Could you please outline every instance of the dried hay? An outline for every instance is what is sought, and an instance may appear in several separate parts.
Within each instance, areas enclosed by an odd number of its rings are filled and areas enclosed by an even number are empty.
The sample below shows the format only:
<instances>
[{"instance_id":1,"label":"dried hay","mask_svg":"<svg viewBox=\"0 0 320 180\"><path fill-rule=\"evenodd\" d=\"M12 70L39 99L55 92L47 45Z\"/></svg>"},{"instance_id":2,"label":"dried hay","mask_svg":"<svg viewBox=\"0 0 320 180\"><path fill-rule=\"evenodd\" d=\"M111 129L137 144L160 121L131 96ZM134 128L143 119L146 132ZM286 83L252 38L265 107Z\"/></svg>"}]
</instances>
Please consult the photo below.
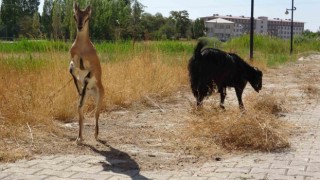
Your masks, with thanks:
<instances>
[{"instance_id":1,"label":"dried hay","mask_svg":"<svg viewBox=\"0 0 320 180\"><path fill-rule=\"evenodd\" d=\"M193 119L187 127L189 130L189 135L193 137L197 137L203 141L202 149L208 147L207 143L211 142L228 150L247 150L270 151L274 151L282 149L289 148L290 144L288 138L291 126L277 118L279 113L286 111L284 97L277 97L273 95L269 95L265 94L260 96L252 95L251 94L247 96L245 103L246 107L246 111L242 112L236 107L224 111L217 108L194 110L192 113ZM205 153L213 153L208 151ZM199 147L199 142L197 142L197 143Z\"/></svg>"}]
</instances>

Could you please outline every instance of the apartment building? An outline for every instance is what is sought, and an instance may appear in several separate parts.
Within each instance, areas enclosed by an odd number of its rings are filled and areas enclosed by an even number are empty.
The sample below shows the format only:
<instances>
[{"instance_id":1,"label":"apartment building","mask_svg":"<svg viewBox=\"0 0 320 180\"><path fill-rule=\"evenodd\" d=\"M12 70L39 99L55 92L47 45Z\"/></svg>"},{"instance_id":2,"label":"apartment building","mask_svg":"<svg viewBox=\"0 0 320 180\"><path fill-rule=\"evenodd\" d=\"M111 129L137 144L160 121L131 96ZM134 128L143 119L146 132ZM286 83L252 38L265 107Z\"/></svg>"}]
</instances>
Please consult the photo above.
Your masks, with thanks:
<instances>
[{"instance_id":1,"label":"apartment building","mask_svg":"<svg viewBox=\"0 0 320 180\"><path fill-rule=\"evenodd\" d=\"M254 30L256 34L258 34L274 36L285 39L289 39L290 38L291 28L291 20L289 19L278 19L280 18L269 19L268 17L262 16L255 19L254 20ZM206 27L212 26L213 25L209 25L213 23L220 24L218 23L223 21L221 20L215 22L214 19L223 19L234 23L233 28L234 26L234 31L230 36L230 37L237 36L250 32L250 17L240 16L233 16L231 15L221 16L217 14L212 15L214 16L202 17L203 21L204 20ZM293 34L296 35L300 35L303 33L304 29L304 22L302 22L294 21L293 26ZM216 35L213 34L208 32L209 29L207 27L207 35L212 37ZM211 31L219 31L219 33L222 29L221 28L218 30L212 30L211 28ZM214 27L222 27L218 25Z\"/></svg>"},{"instance_id":2,"label":"apartment building","mask_svg":"<svg viewBox=\"0 0 320 180\"><path fill-rule=\"evenodd\" d=\"M234 36L235 24L234 22L230 21L221 18L217 18L205 22L206 31L206 35L210 37L216 37L221 40L224 41L228 40L230 37Z\"/></svg>"}]
</instances>

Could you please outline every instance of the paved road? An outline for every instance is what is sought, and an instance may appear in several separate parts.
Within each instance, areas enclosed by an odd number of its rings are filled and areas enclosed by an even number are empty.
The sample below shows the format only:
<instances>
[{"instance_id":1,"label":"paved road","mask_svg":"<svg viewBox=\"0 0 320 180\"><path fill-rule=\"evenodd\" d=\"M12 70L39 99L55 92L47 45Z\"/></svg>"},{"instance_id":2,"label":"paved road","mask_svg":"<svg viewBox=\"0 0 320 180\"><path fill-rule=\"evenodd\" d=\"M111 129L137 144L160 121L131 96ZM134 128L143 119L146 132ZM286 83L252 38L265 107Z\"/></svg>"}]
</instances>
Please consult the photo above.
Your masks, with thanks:
<instances>
[{"instance_id":1,"label":"paved road","mask_svg":"<svg viewBox=\"0 0 320 180\"><path fill-rule=\"evenodd\" d=\"M285 119L300 126L304 133L291 139L292 148L290 151L279 153L254 153L236 156L220 161L215 161L207 162L199 168L189 167L183 170L175 171L140 171L138 165L131 162L132 166L131 170L123 170L123 165L129 162L114 159L110 160L103 156L93 156L83 155L79 156L65 155L47 156L37 157L32 160L21 160L15 163L5 164L0 164L0 179L44 179L48 180L55 179L153 179L234 179L280 179L307 180L320 179L320 105L316 99L309 104L299 105L300 107L304 106L304 108L286 114ZM320 61L320 56L314 56L317 58L311 58L307 61L300 61L295 65L311 68L309 72L314 72L319 73Z\"/></svg>"}]
</instances>

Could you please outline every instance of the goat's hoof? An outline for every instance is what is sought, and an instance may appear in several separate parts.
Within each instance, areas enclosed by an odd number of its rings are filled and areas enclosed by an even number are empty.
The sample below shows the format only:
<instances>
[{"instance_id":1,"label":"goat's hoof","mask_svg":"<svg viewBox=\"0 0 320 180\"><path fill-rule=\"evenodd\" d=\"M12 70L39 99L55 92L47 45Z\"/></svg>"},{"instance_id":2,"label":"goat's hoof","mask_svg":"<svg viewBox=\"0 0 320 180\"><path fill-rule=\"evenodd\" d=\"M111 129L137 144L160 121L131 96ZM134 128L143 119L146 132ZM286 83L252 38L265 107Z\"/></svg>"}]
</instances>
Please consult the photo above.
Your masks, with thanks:
<instances>
[{"instance_id":1,"label":"goat's hoof","mask_svg":"<svg viewBox=\"0 0 320 180\"><path fill-rule=\"evenodd\" d=\"M225 106L224 105L220 105L220 108L223 110L225 110Z\"/></svg>"},{"instance_id":2,"label":"goat's hoof","mask_svg":"<svg viewBox=\"0 0 320 180\"><path fill-rule=\"evenodd\" d=\"M96 132L94 136L96 141L98 141L98 134Z\"/></svg>"}]
</instances>

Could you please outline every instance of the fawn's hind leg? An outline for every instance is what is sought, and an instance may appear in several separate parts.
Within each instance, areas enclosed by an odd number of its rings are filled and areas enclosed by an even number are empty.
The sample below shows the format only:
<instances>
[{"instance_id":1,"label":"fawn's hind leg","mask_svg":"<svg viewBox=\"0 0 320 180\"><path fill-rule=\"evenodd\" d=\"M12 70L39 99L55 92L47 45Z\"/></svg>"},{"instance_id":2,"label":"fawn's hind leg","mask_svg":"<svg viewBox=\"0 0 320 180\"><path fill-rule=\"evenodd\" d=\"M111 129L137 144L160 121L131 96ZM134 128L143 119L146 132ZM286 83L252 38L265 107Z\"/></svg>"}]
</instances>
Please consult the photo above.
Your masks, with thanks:
<instances>
[{"instance_id":1,"label":"fawn's hind leg","mask_svg":"<svg viewBox=\"0 0 320 180\"><path fill-rule=\"evenodd\" d=\"M83 140L82 132L83 130L83 121L84 119L83 106L87 98L87 94L86 92L89 79L90 75L90 72L85 79L84 81L84 85L81 93L80 96L78 109L79 117L79 133L78 137L76 141L77 143L81 143Z\"/></svg>"},{"instance_id":2,"label":"fawn's hind leg","mask_svg":"<svg viewBox=\"0 0 320 180\"><path fill-rule=\"evenodd\" d=\"M96 104L95 119L96 123L95 121L95 133L94 135L96 140L98 139L99 129L99 117L103 102L104 95L104 91L103 87L101 83L100 83L98 84L97 85L97 86L95 98Z\"/></svg>"},{"instance_id":3,"label":"fawn's hind leg","mask_svg":"<svg viewBox=\"0 0 320 180\"><path fill-rule=\"evenodd\" d=\"M81 95L80 92L81 94L80 90L80 86L82 85L78 84L81 82L79 82L74 74L75 68L73 61L71 61L70 64L69 68L69 72L72 76L73 80L77 90L78 94Z\"/></svg>"}]
</instances>

